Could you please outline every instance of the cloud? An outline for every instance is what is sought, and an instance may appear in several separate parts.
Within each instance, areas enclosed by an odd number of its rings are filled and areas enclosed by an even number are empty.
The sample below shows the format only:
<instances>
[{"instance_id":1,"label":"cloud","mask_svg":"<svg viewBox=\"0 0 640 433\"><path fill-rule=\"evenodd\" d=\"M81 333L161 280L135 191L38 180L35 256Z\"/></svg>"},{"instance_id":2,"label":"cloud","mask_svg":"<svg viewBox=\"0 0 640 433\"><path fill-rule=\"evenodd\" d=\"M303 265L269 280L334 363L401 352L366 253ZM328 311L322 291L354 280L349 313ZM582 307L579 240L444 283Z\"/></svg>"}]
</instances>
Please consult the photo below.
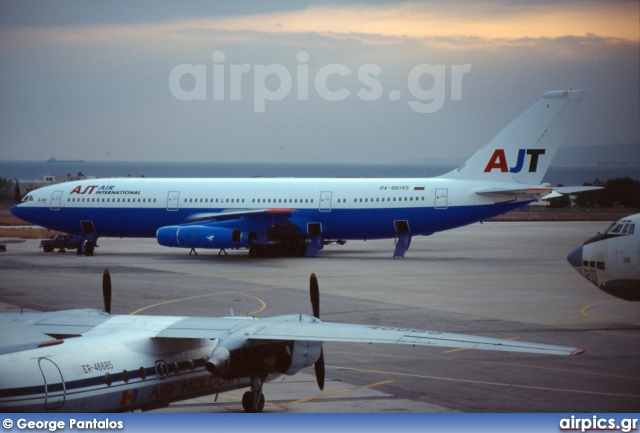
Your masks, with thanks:
<instances>
[{"instance_id":1,"label":"cloud","mask_svg":"<svg viewBox=\"0 0 640 433\"><path fill-rule=\"evenodd\" d=\"M260 34L306 34L315 33L339 38L354 37L366 43L386 43L407 38L425 40L441 39L446 40L503 41L572 36L596 35L600 37L637 42L640 38L638 22L639 6L637 2L582 2L578 3L556 2L519 2L458 0L445 2L433 1L380 4L312 5L303 9L266 11L251 13L183 17L154 22L85 24L13 27L4 27L19 33L21 38L42 39L71 44L111 43L116 41L147 42L196 43L208 34L219 36L242 33L261 38Z\"/></svg>"},{"instance_id":2,"label":"cloud","mask_svg":"<svg viewBox=\"0 0 640 433\"><path fill-rule=\"evenodd\" d=\"M407 160L409 155L451 157L468 156L546 89L584 88L590 91L582 109L585 114L571 139L578 145L638 140L638 2L521 2L456 0L449 1L312 4L294 9L282 5L261 10L238 6L221 13L155 13L153 21L134 11L124 20L83 18L78 11L69 22L61 18L45 25L22 17L19 25L7 25L8 17L0 18L0 96L1 104L0 139L7 147L2 156L15 159L39 155L64 154L86 159L125 153L135 159L208 160L224 161L245 160L248 156L255 161L333 161L338 154L342 162L383 162ZM440 112L422 115L410 109L409 72L418 64L445 65L445 104ZM280 101L266 101L265 113L254 113L255 65L281 64L291 73L291 92ZM180 64L206 66L206 100L181 101L172 96L168 84L171 71ZM342 102L325 101L314 88L314 78L325 65L342 64L352 71L347 76L331 75L326 81L331 90L348 89L350 96ZM358 76L359 67L370 63L379 66L380 97L368 102L358 97L359 89L369 90ZM213 100L213 52L224 52L225 100ZM242 100L230 100L230 66L249 65L249 71L241 76ZM462 82L462 101L450 98L453 65L472 65ZM308 67L309 100L297 98L301 67ZM421 77L421 87L428 90L434 83L427 75ZM298 52L308 52L308 61L299 61Z\"/></svg>"}]
</instances>

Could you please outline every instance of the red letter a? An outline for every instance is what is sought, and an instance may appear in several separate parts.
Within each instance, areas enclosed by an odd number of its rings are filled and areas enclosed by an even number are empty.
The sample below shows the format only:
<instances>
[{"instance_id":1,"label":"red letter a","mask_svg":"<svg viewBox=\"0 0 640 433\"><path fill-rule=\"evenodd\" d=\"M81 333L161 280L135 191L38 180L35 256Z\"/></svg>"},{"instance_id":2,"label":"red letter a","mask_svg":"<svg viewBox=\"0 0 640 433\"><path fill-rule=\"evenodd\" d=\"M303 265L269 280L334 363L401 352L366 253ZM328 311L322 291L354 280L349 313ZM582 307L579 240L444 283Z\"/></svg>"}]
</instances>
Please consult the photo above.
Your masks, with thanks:
<instances>
[{"instance_id":1,"label":"red letter a","mask_svg":"<svg viewBox=\"0 0 640 433\"><path fill-rule=\"evenodd\" d=\"M500 169L501 172L508 172L508 168L507 166L505 154L503 149L496 149L494 152L490 161L485 168L484 172L489 172L494 169Z\"/></svg>"}]
</instances>

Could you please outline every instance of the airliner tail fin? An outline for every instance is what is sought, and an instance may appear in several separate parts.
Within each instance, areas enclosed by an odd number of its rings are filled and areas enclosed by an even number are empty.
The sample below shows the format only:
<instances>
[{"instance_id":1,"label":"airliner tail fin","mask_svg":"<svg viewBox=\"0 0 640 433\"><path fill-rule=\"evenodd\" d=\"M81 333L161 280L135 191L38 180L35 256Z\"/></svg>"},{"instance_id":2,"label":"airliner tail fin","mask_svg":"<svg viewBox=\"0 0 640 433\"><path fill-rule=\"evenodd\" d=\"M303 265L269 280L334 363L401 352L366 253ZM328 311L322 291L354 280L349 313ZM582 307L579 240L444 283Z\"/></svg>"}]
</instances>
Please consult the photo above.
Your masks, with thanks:
<instances>
[{"instance_id":1,"label":"airliner tail fin","mask_svg":"<svg viewBox=\"0 0 640 433\"><path fill-rule=\"evenodd\" d=\"M539 98L523 113L514 120L461 166L441 177L450 178L511 182L530 185L540 184L563 139L564 135L586 92L579 90L546 92Z\"/></svg>"}]
</instances>

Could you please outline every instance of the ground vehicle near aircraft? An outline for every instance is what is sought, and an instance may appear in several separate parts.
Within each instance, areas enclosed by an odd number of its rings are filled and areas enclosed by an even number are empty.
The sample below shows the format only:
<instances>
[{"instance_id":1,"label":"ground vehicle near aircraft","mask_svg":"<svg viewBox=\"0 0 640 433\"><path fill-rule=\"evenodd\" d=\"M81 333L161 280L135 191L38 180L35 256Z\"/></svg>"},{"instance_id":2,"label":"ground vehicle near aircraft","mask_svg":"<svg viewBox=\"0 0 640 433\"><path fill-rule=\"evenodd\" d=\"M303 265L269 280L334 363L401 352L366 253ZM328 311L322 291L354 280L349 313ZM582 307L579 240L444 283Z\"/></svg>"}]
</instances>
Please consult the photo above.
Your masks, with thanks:
<instances>
[{"instance_id":1,"label":"ground vehicle near aircraft","mask_svg":"<svg viewBox=\"0 0 640 433\"><path fill-rule=\"evenodd\" d=\"M462 165L449 173L433 178L328 179L320 178L179 179L151 178L89 179L48 186L31 192L10 210L19 218L47 228L82 236L133 237L155 237L160 245L171 247L228 249L247 248L251 256L297 255L314 256L328 243L343 243L348 240L396 238L394 257L404 257L413 236L427 235L477 222L514 210L551 193L571 193L599 188L595 187L552 187L541 182L584 95L584 91L547 91L528 109Z\"/></svg>"},{"instance_id":2,"label":"ground vehicle near aircraft","mask_svg":"<svg viewBox=\"0 0 640 433\"><path fill-rule=\"evenodd\" d=\"M53 252L56 248L60 252L64 252L68 249L76 249L81 245L82 239L78 237L71 234L68 235L64 234L60 234L51 239L45 239L41 240L40 245L44 252Z\"/></svg>"},{"instance_id":3,"label":"ground vehicle near aircraft","mask_svg":"<svg viewBox=\"0 0 640 433\"><path fill-rule=\"evenodd\" d=\"M0 380L0 410L7 412L114 412L165 407L172 402L249 387L242 400L242 407L249 412L261 412L264 406L263 383L283 375L293 375L305 367L314 365L318 386L323 390L325 378L323 342L372 343L461 348L560 355L580 354L584 350L568 347L406 328L323 322L320 318L320 299L317 278L311 273L310 292L313 315L295 314L260 319L244 317L191 317L110 315L111 279L107 269L102 276L105 311L83 309L40 313L0 313L0 365L4 366Z\"/></svg>"},{"instance_id":4,"label":"ground vehicle near aircraft","mask_svg":"<svg viewBox=\"0 0 640 433\"><path fill-rule=\"evenodd\" d=\"M640 301L640 230L636 230L636 226L640 227L640 214L634 214L616 221L603 233L599 233L575 248L568 254L567 259L574 269L597 287L607 293L618 298L630 301Z\"/></svg>"}]
</instances>

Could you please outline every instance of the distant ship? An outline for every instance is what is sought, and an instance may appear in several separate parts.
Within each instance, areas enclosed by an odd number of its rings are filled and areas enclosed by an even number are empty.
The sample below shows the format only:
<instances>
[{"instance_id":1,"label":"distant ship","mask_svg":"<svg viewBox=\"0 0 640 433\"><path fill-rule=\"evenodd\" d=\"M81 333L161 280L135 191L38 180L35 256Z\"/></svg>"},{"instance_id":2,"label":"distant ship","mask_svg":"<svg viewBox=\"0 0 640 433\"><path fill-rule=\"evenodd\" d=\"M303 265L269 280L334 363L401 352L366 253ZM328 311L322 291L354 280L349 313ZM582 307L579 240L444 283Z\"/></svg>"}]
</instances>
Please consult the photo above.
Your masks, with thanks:
<instances>
[{"instance_id":1,"label":"distant ship","mask_svg":"<svg viewBox=\"0 0 640 433\"><path fill-rule=\"evenodd\" d=\"M50 163L82 163L84 162L83 160L79 160L61 159L57 159L54 157L51 158L46 161Z\"/></svg>"}]
</instances>

